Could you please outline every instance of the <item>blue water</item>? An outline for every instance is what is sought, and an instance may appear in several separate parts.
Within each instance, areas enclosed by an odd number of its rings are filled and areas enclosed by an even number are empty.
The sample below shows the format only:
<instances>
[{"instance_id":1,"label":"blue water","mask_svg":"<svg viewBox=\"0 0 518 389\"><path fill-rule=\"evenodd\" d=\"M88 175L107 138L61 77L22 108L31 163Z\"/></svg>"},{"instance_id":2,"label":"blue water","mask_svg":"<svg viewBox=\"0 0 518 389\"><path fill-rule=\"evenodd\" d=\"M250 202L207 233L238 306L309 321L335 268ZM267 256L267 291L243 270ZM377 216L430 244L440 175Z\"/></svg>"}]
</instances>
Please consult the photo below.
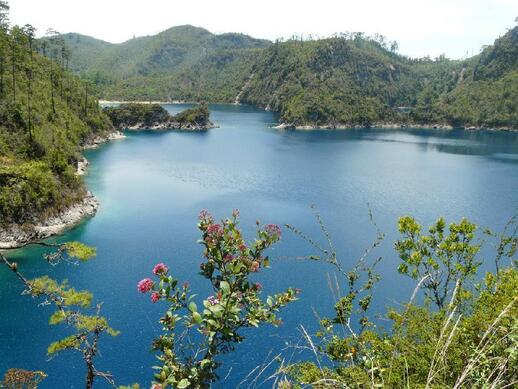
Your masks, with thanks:
<instances>
[{"instance_id":1,"label":"blue water","mask_svg":"<svg viewBox=\"0 0 518 389\"><path fill-rule=\"evenodd\" d=\"M377 232L369 220L369 206L379 227L388 236L375 254L384 257L378 269L384 277L376 289L374 309L379 313L386 307L408 299L414 284L396 273L398 260L392 248L398 216L411 214L427 225L442 215L450 221L468 217L482 226L501 228L518 207L518 133L423 130L365 130L297 132L272 130L269 125L277 120L274 114L246 107L212 106L213 120L222 127L205 133L153 132L129 133L125 140L115 141L85 154L91 163L87 184L103 204L97 215L59 239L78 240L97 247L98 256L87 264L50 267L41 257L42 249L32 247L10 253L28 278L48 273L58 279L67 278L75 287L91 289L97 301L103 301L103 313L122 335L102 340L97 369L111 371L119 384L138 382L148 388L155 358L150 349L152 338L161 332L157 321L164 306L152 304L135 290L137 281L150 274L153 264L165 261L180 280L188 280L200 296L206 296L210 289L197 273L201 259L201 246L197 245L198 232L195 225L200 209L208 209L219 218L229 215L234 208L240 208L243 227L249 237L253 236L256 221L296 225L320 242L324 241L309 205L316 205L333 237L338 252L344 263L352 263L375 238ZM282 242L271 251L272 268L256 276L265 286L265 293L279 291L289 286L302 288L301 299L281 314L284 324L278 328L266 327L250 332L251 336L226 358L220 373L228 378L214 387L234 387L256 366L269 361L288 344L300 338L298 325L303 324L310 333L318 327L314 311L323 316L332 311L333 299L326 280L332 269L322 263L302 261L293 258L314 253L309 246L285 230ZM62 326L48 326L50 307L38 306L38 301L21 295L22 288L12 274L2 267L0 271L0 374L11 367L45 371L48 375L41 388L83 388L84 366L80 355L68 352L47 361L46 354L47 344L69 333ZM167 106L174 113L185 106ZM291 359L293 352L287 349L283 356ZM492 269L492 262L486 261L483 268Z\"/></svg>"}]
</instances>

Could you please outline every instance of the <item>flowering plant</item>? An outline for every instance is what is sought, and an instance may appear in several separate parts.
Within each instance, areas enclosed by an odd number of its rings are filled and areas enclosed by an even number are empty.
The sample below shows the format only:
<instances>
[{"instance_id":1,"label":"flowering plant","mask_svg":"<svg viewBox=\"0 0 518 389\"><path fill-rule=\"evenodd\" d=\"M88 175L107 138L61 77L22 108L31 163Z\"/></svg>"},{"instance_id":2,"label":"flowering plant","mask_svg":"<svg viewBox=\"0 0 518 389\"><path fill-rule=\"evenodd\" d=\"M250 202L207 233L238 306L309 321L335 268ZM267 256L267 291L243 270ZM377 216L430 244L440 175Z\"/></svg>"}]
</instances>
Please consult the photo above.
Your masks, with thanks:
<instances>
[{"instance_id":1,"label":"flowering plant","mask_svg":"<svg viewBox=\"0 0 518 389\"><path fill-rule=\"evenodd\" d=\"M165 301L170 305L161 320L164 333L154 341L154 349L158 351L160 364L155 375L156 382L164 388L168 386L180 388L193 387L205 387L218 378L216 372L219 365L218 356L233 350L235 345L245 340L240 330L246 327L257 327L261 324L266 323L277 325L281 323L275 314L278 310L296 299L299 290L289 288L284 292L269 296L265 299L261 298L262 285L249 279L251 274L269 267L269 259L263 252L281 238L281 229L275 225L258 226L257 237L252 243L247 245L238 227L240 214L235 210L231 217L218 223L214 219L207 211L201 211L198 225L203 237L199 242L204 246L204 259L200 266L202 276L211 283L213 294L204 299L199 306L196 302L187 282L179 287L178 281L169 272L167 266L161 263L155 266L153 272L158 279L155 283L150 279L144 279L138 283L138 290L143 293L151 292L152 302ZM194 328L202 337L187 337ZM201 339L196 345L192 344L192 338Z\"/></svg>"}]
</instances>

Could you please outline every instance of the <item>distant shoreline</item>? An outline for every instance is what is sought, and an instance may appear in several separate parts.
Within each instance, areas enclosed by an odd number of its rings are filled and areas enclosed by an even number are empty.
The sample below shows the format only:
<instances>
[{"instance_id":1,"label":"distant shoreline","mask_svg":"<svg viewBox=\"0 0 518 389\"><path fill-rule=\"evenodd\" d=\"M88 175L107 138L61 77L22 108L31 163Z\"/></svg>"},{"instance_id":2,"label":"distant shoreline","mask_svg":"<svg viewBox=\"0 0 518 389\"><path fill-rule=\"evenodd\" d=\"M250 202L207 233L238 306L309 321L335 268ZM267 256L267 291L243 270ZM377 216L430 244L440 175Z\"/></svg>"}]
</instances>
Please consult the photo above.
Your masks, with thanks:
<instances>
[{"instance_id":1,"label":"distant shoreline","mask_svg":"<svg viewBox=\"0 0 518 389\"><path fill-rule=\"evenodd\" d=\"M359 124L342 124L342 123L322 125L293 125L285 123L281 123L271 127L275 129L303 131L324 130L339 130L362 129L429 129L448 130L461 129L467 131L478 131L482 130L489 131L518 131L518 129L508 127L496 128L478 127L474 126L462 127L463 126L456 127L446 124L430 123L432 124L402 123L374 123L368 126Z\"/></svg>"},{"instance_id":2,"label":"distant shoreline","mask_svg":"<svg viewBox=\"0 0 518 389\"><path fill-rule=\"evenodd\" d=\"M123 100L119 101L115 100L99 100L99 105L106 104L131 104L129 103L136 104L197 104L197 102L180 100L164 101L138 101L128 100L130 101Z\"/></svg>"}]
</instances>

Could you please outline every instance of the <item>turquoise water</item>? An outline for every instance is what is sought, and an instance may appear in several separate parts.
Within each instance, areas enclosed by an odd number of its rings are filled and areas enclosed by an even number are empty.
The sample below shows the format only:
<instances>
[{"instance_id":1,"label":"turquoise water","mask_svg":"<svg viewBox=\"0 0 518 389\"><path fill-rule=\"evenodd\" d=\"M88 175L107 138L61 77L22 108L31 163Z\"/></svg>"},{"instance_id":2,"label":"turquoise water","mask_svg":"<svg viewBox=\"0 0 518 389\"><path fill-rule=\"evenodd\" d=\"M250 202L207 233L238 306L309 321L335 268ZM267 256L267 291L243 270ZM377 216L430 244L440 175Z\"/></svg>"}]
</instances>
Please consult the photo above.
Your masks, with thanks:
<instances>
[{"instance_id":1,"label":"turquoise water","mask_svg":"<svg viewBox=\"0 0 518 389\"><path fill-rule=\"evenodd\" d=\"M136 291L136 282L151 272L152 266L159 261L166 262L180 280L188 280L201 297L210 291L197 274L201 260L201 246L197 245L198 232L195 225L200 209L208 209L219 218L229 215L233 208L240 208L243 228L252 238L256 218L266 223L292 224L323 241L309 205L315 204L332 234L339 254L344 263L352 263L375 238L377 232L368 219L369 205L380 229L388 236L376 254L384 257L378 269L384 276L376 291L376 311L408 299L414 284L396 273L397 259L392 248L398 216L409 214L428 224L441 215L452 221L465 216L483 226L502 227L518 206L518 133L510 133L427 130L365 130L297 132L273 130L267 126L277 120L273 114L247 107L212 106L213 120L222 127L205 133L153 132L130 133L125 140L115 141L85 155L91 162L87 183L102 203L98 214L59 240L79 240L97 247L98 257L87 264L50 267L41 259L41 248L28 248L15 253L20 269L29 277L49 273L57 279L67 278L76 287L90 289L103 304L103 312L121 333L120 337L103 339L97 369L112 371L119 384L138 382L148 388L155 358L150 349L152 338L161 332L157 321L164 306L154 305ZM289 343L299 339L298 324L303 324L310 332L318 328L313 309L322 315L331 312L333 299L326 283L330 268L321 263L298 261L294 257L313 253L309 247L285 230L282 242L271 252L272 268L257 275L267 294L290 286L302 288L301 299L281 314L285 324L278 328L266 327L257 330L226 359L220 375L228 378L214 387L235 387L253 368L268 361ZM49 308L26 296L20 296L22 289L10 272L0 267L0 374L10 367L44 371L49 375L42 388L83 388L84 366L79 354L67 353L46 361L46 349L49 343L68 333L61 327L48 327ZM174 113L185 106L167 106ZM489 260L482 266L492 269ZM285 357L292 357L292 350L288 350Z\"/></svg>"}]
</instances>

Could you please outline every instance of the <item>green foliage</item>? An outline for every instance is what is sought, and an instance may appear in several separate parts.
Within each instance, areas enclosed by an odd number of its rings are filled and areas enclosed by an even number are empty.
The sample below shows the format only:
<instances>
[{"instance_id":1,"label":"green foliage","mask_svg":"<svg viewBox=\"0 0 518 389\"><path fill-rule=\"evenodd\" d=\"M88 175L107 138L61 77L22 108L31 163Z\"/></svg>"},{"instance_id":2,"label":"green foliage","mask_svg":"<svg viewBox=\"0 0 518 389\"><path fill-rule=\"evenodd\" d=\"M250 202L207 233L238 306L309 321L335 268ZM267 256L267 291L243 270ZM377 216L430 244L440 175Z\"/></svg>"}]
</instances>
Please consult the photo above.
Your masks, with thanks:
<instances>
[{"instance_id":1,"label":"green foliage","mask_svg":"<svg viewBox=\"0 0 518 389\"><path fill-rule=\"evenodd\" d=\"M90 259L96 255L96 249L92 247L86 245L79 242L66 242L63 246L67 253L69 257L76 258L82 261L86 261Z\"/></svg>"},{"instance_id":2,"label":"green foliage","mask_svg":"<svg viewBox=\"0 0 518 389\"><path fill-rule=\"evenodd\" d=\"M83 184L74 174L81 147L88 139L112 128L109 119L99 110L97 98L92 96L94 91L77 78L68 73L64 68L65 51L49 50L50 60L35 52L37 46L34 40L34 28L28 25L23 27L0 28L0 224L19 223L32 223L56 213L84 196Z\"/></svg>"},{"instance_id":3,"label":"green foliage","mask_svg":"<svg viewBox=\"0 0 518 389\"><path fill-rule=\"evenodd\" d=\"M257 239L247 246L238 227L239 219L236 211L231 218L223 220L221 224L217 224L207 212L201 212L198 226L202 233L201 243L205 246L204 254L205 260L201 265L201 275L211 283L214 295L205 298L199 306L190 291L187 282L179 286L178 281L169 275L167 267L163 264L159 264L153 269L159 280L156 284L150 279L143 279L139 284L139 291L144 292L152 292L151 298L154 303L160 300L166 301L170 306L160 321L164 328L164 334L155 340L154 349L160 352L155 380L164 387L186 388L191 387L207 387L217 378L216 369L220 365L219 356L233 350L235 345L245 340L240 330L249 327L257 327L264 323L281 324L275 312L296 299L298 291L292 289L261 299L262 285L250 281L251 274L269 266L269 259L263 252L280 239L280 228L271 224L257 230ZM190 347L184 342L191 330L196 330L201 336L199 343Z\"/></svg>"},{"instance_id":4,"label":"green foliage","mask_svg":"<svg viewBox=\"0 0 518 389\"><path fill-rule=\"evenodd\" d=\"M171 118L171 116L165 108L158 104L146 104L127 103L117 106L104 108L104 111L108 116L114 125L118 128L125 128L137 125L138 124L142 124L149 127L159 123L168 122Z\"/></svg>"},{"instance_id":5,"label":"green foliage","mask_svg":"<svg viewBox=\"0 0 518 389\"><path fill-rule=\"evenodd\" d=\"M59 283L45 275L41 277L33 279L29 281L31 295L35 297L42 296L50 296L59 300L61 306L79 306L83 308L90 306L92 299L91 293L84 291L77 291L73 288L69 286L67 280L65 280Z\"/></svg>"},{"instance_id":6,"label":"green foliage","mask_svg":"<svg viewBox=\"0 0 518 389\"><path fill-rule=\"evenodd\" d=\"M122 129L137 126L141 127L166 126L170 125L172 128L190 126L188 125L205 127L211 125L209 110L207 104L202 103L192 108L187 109L173 116L169 114L167 110L158 104L125 103L118 106L104 108L104 111L116 127Z\"/></svg>"},{"instance_id":7,"label":"green foliage","mask_svg":"<svg viewBox=\"0 0 518 389\"><path fill-rule=\"evenodd\" d=\"M518 377L518 288L518 271L512 267L508 267L497 273L488 273L484 281L475 287L475 293L466 295L462 302L455 298L449 306L433 311L428 304L420 306L414 304L413 299L402 308L389 309L386 318L392 322L388 331L373 327L358 333L348 327L349 319L342 321L324 319L321 323L322 329L317 335L318 343L307 338L319 362L308 361L282 366L278 373L287 376L289 385L319 387L389 387L393 388L424 387L450 388L471 387L476 388L513 386ZM451 248L460 257L471 257L471 250L478 251L478 246L469 245L476 227L468 221L450 225L448 235L444 221L440 219L430 230L430 235L422 235L420 226L411 218L406 217L399 220L399 229L410 237L395 244L398 251L407 245L412 245L412 253L407 257L413 266L421 266L425 258L446 258L436 252L421 255L435 240L437 251L446 252ZM341 316L342 311L352 312L351 299L347 296L337 303L337 317ZM503 234L497 235L508 242L507 227ZM502 248L506 242L497 244L497 256ZM458 279L467 275L461 271L454 276ZM414 250L416 242L420 242L422 250ZM514 251L505 251L504 255L514 255ZM470 278L466 277L463 282L468 283Z\"/></svg>"},{"instance_id":8,"label":"green foliage","mask_svg":"<svg viewBox=\"0 0 518 389\"><path fill-rule=\"evenodd\" d=\"M278 111L284 123L301 126L374 125L381 122L432 124L499 128L506 127L517 128L518 120L515 107L518 103L516 68L518 26L512 29L477 56L461 61L448 60L443 56L436 58L409 59L396 53L397 43L388 44L383 36L368 37L361 33L350 33L330 38L305 41L297 38L272 43L234 34L213 35L205 30L181 25L154 36L134 39L119 45L114 45L75 34L65 35L66 42L73 47L72 66L78 73L97 84L107 99L146 100L178 100L220 102L242 102ZM204 53L200 53L199 47L205 47Z\"/></svg>"},{"instance_id":9,"label":"green foliage","mask_svg":"<svg viewBox=\"0 0 518 389\"><path fill-rule=\"evenodd\" d=\"M40 371L30 371L22 369L9 369L5 374L3 379L0 383L0 388L13 389L36 389L38 386L47 376L44 372ZM0 11L2 8L2 2L0 2Z\"/></svg>"},{"instance_id":10,"label":"green foliage","mask_svg":"<svg viewBox=\"0 0 518 389\"><path fill-rule=\"evenodd\" d=\"M65 34L63 38L72 51L70 65L72 70L99 86L103 91L103 98L147 101L152 100L174 100L179 99L193 101L208 100L212 102L232 102L247 77L257 50L268 45L269 42L234 33L215 35L204 29L186 25L174 27L154 36L136 38L116 45L78 34Z\"/></svg>"},{"instance_id":11,"label":"green foliage","mask_svg":"<svg viewBox=\"0 0 518 389\"><path fill-rule=\"evenodd\" d=\"M425 293L439 308L443 308L448 297L457 283L460 288L456 297L463 296L461 292L467 280L474 276L480 264L475 258L480 249L480 244L472 244L477 226L463 218L459 224L454 223L450 224L447 232L445 220L441 218L428 229L429 235L421 234L422 227L410 216L399 218L398 226L399 232L403 235L403 239L396 241L395 248L402 261L398 268L399 272L420 281L425 289Z\"/></svg>"},{"instance_id":12,"label":"green foliage","mask_svg":"<svg viewBox=\"0 0 518 389\"><path fill-rule=\"evenodd\" d=\"M209 117L210 115L208 107L206 103L202 103L197 106L192 108L187 109L173 116L173 120L183 124L184 123L193 123L199 125L205 125L209 123Z\"/></svg>"}]
</instances>

